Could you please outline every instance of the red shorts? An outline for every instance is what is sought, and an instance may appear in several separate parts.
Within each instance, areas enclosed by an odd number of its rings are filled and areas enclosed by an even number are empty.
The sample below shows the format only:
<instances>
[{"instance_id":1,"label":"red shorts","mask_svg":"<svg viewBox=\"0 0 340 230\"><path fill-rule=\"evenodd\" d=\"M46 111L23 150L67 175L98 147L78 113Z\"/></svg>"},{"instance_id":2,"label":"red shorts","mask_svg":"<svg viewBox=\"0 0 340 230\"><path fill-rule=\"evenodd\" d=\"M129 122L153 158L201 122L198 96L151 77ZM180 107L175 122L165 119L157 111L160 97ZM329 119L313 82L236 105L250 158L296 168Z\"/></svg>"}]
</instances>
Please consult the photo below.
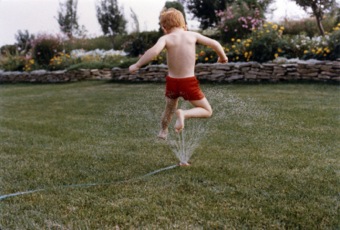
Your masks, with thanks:
<instances>
[{"instance_id":1,"label":"red shorts","mask_svg":"<svg viewBox=\"0 0 340 230\"><path fill-rule=\"evenodd\" d=\"M166 80L166 89L165 96L171 99L176 99L179 97L183 97L185 101L186 100L192 101L193 100L200 100L204 98L205 96L201 90L199 86L199 82L196 77L197 76L182 78L175 78L168 76L167 75Z\"/></svg>"}]
</instances>

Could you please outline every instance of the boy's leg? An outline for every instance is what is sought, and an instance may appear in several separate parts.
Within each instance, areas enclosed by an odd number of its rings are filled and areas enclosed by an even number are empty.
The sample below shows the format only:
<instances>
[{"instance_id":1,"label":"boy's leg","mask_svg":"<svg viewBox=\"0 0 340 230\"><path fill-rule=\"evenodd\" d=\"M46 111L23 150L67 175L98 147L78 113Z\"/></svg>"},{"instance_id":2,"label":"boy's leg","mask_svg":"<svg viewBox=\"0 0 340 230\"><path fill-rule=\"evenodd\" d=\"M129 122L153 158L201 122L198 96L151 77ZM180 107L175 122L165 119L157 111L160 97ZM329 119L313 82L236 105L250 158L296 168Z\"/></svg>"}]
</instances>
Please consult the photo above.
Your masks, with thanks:
<instances>
[{"instance_id":1,"label":"boy's leg","mask_svg":"<svg viewBox=\"0 0 340 230\"><path fill-rule=\"evenodd\" d=\"M185 119L190 118L207 118L211 116L212 114L212 109L210 104L206 98L204 97L203 99L199 100L190 101L190 103L195 107L191 109L185 110L180 109L176 110L176 114L177 118L176 122L175 127L176 132L180 132L184 127L184 123Z\"/></svg>"},{"instance_id":2,"label":"boy's leg","mask_svg":"<svg viewBox=\"0 0 340 230\"><path fill-rule=\"evenodd\" d=\"M167 97L165 97L166 101L166 106L161 119L161 129L158 135L158 137L162 139L166 139L168 134L168 127L171 121L173 115L177 108L179 99L171 99Z\"/></svg>"}]
</instances>

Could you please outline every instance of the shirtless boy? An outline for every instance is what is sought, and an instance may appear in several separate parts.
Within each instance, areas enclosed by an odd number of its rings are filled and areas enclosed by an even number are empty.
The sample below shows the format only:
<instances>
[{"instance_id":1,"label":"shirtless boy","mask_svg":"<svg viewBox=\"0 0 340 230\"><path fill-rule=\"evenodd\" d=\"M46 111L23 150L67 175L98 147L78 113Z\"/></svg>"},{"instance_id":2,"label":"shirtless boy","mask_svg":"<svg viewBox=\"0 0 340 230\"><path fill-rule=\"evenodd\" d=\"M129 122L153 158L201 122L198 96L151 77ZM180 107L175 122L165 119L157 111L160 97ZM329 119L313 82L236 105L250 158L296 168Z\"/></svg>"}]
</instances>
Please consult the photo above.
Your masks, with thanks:
<instances>
[{"instance_id":1,"label":"shirtless boy","mask_svg":"<svg viewBox=\"0 0 340 230\"><path fill-rule=\"evenodd\" d=\"M199 86L199 83L195 75L196 47L196 43L202 44L210 47L219 55L218 62L225 63L229 61L223 50L222 46L217 41L195 32L187 31L184 18L182 13L174 8L170 8L162 12L160 16L160 23L164 34L153 47L146 51L144 55L134 64L129 67L129 71L133 73L156 57L163 49L167 49L167 55L168 75L166 78L166 107L161 119L161 129L158 135L159 138L166 139L168 134L168 126L175 112L177 119L175 125L175 131L180 132L184 127L185 119L190 118L209 118L212 114L212 108ZM183 97L184 100L188 100L194 107L187 110L177 109L179 97Z\"/></svg>"}]
</instances>

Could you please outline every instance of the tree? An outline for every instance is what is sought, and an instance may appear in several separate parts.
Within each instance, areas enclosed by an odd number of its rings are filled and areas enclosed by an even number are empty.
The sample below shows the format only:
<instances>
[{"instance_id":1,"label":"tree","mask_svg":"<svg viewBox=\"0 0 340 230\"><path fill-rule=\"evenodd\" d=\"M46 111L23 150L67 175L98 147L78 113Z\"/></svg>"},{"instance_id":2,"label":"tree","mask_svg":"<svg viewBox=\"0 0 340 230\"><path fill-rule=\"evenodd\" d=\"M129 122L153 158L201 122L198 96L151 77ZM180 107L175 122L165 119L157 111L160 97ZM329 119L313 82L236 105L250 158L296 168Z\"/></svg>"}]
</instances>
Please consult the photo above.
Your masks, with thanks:
<instances>
[{"instance_id":1,"label":"tree","mask_svg":"<svg viewBox=\"0 0 340 230\"><path fill-rule=\"evenodd\" d=\"M19 30L18 30L16 35L15 36L16 42L17 40L17 45L21 52L26 53L32 48L32 44L31 43L34 39L35 38L34 35L30 35L28 31L28 30L23 31Z\"/></svg>"},{"instance_id":2,"label":"tree","mask_svg":"<svg viewBox=\"0 0 340 230\"><path fill-rule=\"evenodd\" d=\"M241 6L245 4L251 9L253 10L257 8L262 16L266 11L269 5L274 0L181 0L182 3L185 4L188 9L194 16L196 18L200 21L200 26L202 29L206 29L209 27L214 26L214 27L218 25L220 21L220 17L215 13L225 11L229 7L235 4Z\"/></svg>"},{"instance_id":3,"label":"tree","mask_svg":"<svg viewBox=\"0 0 340 230\"><path fill-rule=\"evenodd\" d=\"M63 33L67 35L68 38L72 38L75 33L79 30L78 20L77 13L77 8L78 0L66 0L65 4L59 3L60 7L57 20L60 27L60 29Z\"/></svg>"},{"instance_id":4,"label":"tree","mask_svg":"<svg viewBox=\"0 0 340 230\"><path fill-rule=\"evenodd\" d=\"M113 37L117 34L121 33L125 33L126 29L126 21L123 14L120 11L118 7L117 0L100 0L100 4L96 5L97 17L99 23L104 34L105 35L110 35Z\"/></svg>"},{"instance_id":5,"label":"tree","mask_svg":"<svg viewBox=\"0 0 340 230\"><path fill-rule=\"evenodd\" d=\"M222 11L216 11L216 15L219 19L217 26L221 32L222 39L229 39L236 36L236 37L241 38L246 36L254 30L262 26L265 19L265 13L269 5L273 0L264 0L260 1L256 0L235 0L235 2L227 5L226 10Z\"/></svg>"},{"instance_id":6,"label":"tree","mask_svg":"<svg viewBox=\"0 0 340 230\"><path fill-rule=\"evenodd\" d=\"M138 18L136 14L133 10L134 9L130 8L131 13L130 15L134 23L134 25L132 29L133 32L139 33L140 29L139 22Z\"/></svg>"},{"instance_id":7,"label":"tree","mask_svg":"<svg viewBox=\"0 0 340 230\"><path fill-rule=\"evenodd\" d=\"M179 2L175 1L168 1L166 2L164 7L167 9L172 8L174 8L180 11L180 13L181 11L183 15L185 20L185 23L187 23L186 18L186 16L183 5Z\"/></svg>"},{"instance_id":8,"label":"tree","mask_svg":"<svg viewBox=\"0 0 340 230\"><path fill-rule=\"evenodd\" d=\"M231 3L235 1L233 0L181 0L181 3L184 4L193 15L194 17L198 19L200 23L200 27L203 29L207 29L207 28L212 26L216 26L219 21L218 17L216 15L216 11L223 11L226 9L227 3Z\"/></svg>"},{"instance_id":9,"label":"tree","mask_svg":"<svg viewBox=\"0 0 340 230\"><path fill-rule=\"evenodd\" d=\"M324 36L325 34L322 22L323 17L326 12L332 9L332 7L336 6L336 4L335 0L295 0L298 5L302 7L306 10L307 8L311 8L314 16L315 16L317 24L318 27L321 35Z\"/></svg>"}]
</instances>

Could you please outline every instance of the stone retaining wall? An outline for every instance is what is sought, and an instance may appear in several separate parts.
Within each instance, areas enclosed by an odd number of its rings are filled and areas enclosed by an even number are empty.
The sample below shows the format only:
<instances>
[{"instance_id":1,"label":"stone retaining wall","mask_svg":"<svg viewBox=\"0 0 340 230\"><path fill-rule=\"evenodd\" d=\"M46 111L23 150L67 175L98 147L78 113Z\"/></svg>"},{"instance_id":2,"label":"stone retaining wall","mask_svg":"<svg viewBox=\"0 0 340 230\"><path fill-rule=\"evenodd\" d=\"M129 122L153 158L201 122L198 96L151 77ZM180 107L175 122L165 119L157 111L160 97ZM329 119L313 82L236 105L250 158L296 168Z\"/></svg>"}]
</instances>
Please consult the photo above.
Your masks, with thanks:
<instances>
[{"instance_id":1,"label":"stone retaining wall","mask_svg":"<svg viewBox=\"0 0 340 230\"><path fill-rule=\"evenodd\" d=\"M334 61L300 61L293 63L292 62L283 64L277 63L262 63L262 64L254 62L238 63L216 64L196 64L196 75L199 80L215 82L224 82L228 83L233 82L260 82L299 81L304 80L322 82L340 82L340 60ZM165 77L167 73L167 66L163 65L155 65L153 66L148 66L139 70L137 74L130 74L127 69L113 68L112 73L112 79L116 81L143 82L160 82L165 81Z\"/></svg>"},{"instance_id":2,"label":"stone retaining wall","mask_svg":"<svg viewBox=\"0 0 340 230\"><path fill-rule=\"evenodd\" d=\"M84 80L110 79L111 79L111 69L104 69L100 70L96 69L79 69L81 70L65 71L66 70L58 71L54 71L38 70L30 72L8 72L0 71L0 83L57 83L72 82Z\"/></svg>"},{"instance_id":3,"label":"stone retaining wall","mask_svg":"<svg viewBox=\"0 0 340 230\"><path fill-rule=\"evenodd\" d=\"M300 81L333 82L340 83L340 59L336 61L318 61L314 60L280 63L258 63L254 62L238 63L216 64L198 64L196 67L196 75L199 80L214 82L221 82L225 83L238 82L269 82L292 81ZM48 83L71 82L84 80L105 79L111 79L115 81L142 82L164 82L167 74L167 65L151 65L141 69L135 74L128 73L128 69L115 68L99 70L95 69L91 70L85 69L69 71L50 71L40 70L29 72L8 72L0 71L0 83L19 83L23 82L38 83Z\"/></svg>"}]
</instances>

